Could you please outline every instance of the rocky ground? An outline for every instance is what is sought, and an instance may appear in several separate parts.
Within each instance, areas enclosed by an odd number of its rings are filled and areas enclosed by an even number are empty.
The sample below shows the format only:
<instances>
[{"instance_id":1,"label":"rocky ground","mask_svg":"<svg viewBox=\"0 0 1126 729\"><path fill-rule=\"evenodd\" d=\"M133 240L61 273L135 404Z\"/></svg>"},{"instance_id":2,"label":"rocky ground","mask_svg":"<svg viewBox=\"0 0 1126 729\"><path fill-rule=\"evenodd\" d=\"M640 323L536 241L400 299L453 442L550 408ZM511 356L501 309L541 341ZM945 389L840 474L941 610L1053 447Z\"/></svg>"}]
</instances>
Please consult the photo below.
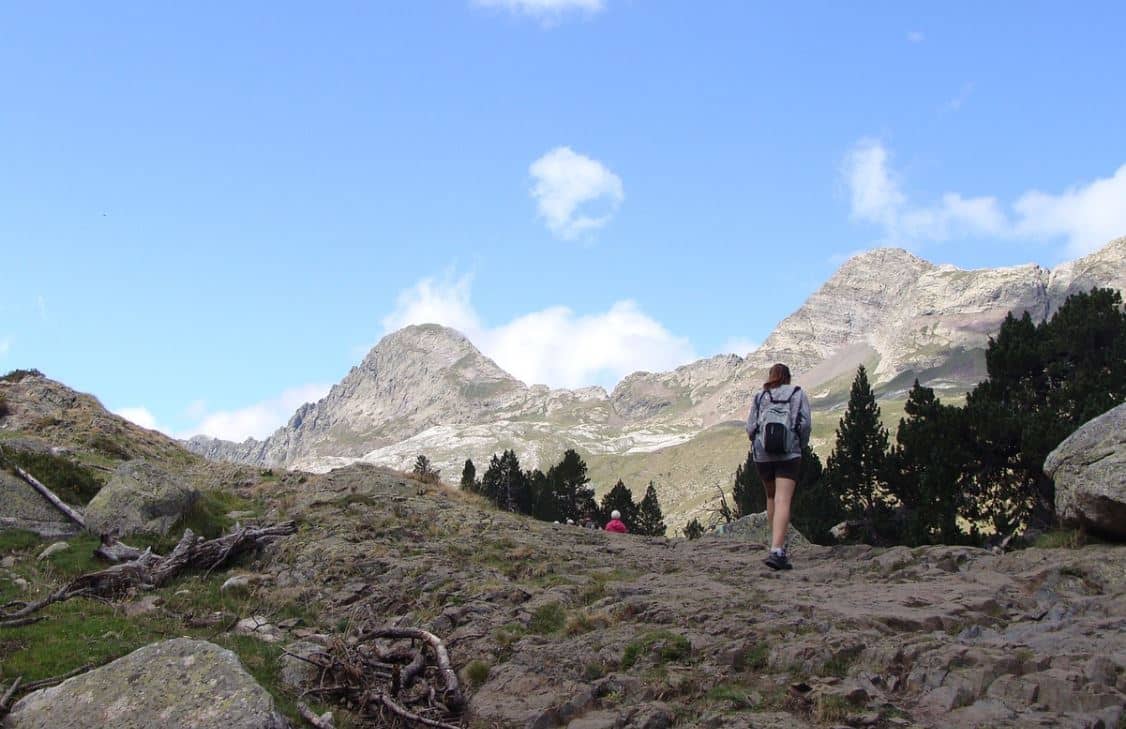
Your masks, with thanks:
<instances>
[{"instance_id":1,"label":"rocky ground","mask_svg":"<svg viewBox=\"0 0 1126 729\"><path fill-rule=\"evenodd\" d=\"M743 537L708 537L695 541L620 536L533 521L498 512L443 486L424 485L385 469L358 465L320 476L289 476L244 488L244 496L263 505L259 520L296 518L302 529L242 568L244 598L215 605L228 625L261 614L249 640L317 645L361 622L426 627L444 638L470 692L466 727L596 727L1025 726L1121 727L1126 686L1126 550L1101 544L1069 549L1031 549L1000 555L974 548L801 547L792 572L772 573L761 564L763 546ZM203 604L188 616L175 605L176 585L165 603L143 594L126 597L119 609L160 614L169 635L177 635L177 621L198 620ZM302 667L292 665L278 677L275 692L298 694ZM282 620L280 605L305 605L302 620Z\"/></svg>"}]
</instances>

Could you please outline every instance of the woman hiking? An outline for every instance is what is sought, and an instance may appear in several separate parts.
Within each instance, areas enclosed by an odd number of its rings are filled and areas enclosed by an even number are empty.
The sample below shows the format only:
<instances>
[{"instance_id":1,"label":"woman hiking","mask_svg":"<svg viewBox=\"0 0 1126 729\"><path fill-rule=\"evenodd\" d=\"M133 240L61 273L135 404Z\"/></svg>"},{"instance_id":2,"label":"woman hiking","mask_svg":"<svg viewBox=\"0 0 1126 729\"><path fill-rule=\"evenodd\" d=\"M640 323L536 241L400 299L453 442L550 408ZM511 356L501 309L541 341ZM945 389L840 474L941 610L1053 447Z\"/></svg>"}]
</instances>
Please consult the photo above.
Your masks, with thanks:
<instances>
[{"instance_id":1,"label":"woman hiking","mask_svg":"<svg viewBox=\"0 0 1126 729\"><path fill-rule=\"evenodd\" d=\"M785 549L785 541L790 521L792 499L800 473L802 447L808 443L811 431L811 411L809 401L800 387L791 385L791 372L785 364L775 364L770 368L767 381L753 400L746 427L752 446L754 463L765 488L768 520L772 529L772 540L769 554L763 562L773 570L792 569L791 564Z\"/></svg>"}]
</instances>

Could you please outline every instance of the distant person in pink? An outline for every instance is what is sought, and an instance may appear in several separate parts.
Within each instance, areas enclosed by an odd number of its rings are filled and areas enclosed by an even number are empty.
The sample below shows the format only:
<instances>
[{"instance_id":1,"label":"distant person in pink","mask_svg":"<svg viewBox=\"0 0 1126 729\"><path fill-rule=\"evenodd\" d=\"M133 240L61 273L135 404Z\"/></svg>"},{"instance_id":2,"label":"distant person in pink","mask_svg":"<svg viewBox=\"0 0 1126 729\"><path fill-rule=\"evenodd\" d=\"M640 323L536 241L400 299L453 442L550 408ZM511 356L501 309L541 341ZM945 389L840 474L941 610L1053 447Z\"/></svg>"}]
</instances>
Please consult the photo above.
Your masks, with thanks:
<instances>
[{"instance_id":1,"label":"distant person in pink","mask_svg":"<svg viewBox=\"0 0 1126 729\"><path fill-rule=\"evenodd\" d=\"M611 520L605 525L605 530L609 532L620 533L624 534L629 532L625 524L621 520L621 513L617 510L613 510L611 514Z\"/></svg>"}]
</instances>

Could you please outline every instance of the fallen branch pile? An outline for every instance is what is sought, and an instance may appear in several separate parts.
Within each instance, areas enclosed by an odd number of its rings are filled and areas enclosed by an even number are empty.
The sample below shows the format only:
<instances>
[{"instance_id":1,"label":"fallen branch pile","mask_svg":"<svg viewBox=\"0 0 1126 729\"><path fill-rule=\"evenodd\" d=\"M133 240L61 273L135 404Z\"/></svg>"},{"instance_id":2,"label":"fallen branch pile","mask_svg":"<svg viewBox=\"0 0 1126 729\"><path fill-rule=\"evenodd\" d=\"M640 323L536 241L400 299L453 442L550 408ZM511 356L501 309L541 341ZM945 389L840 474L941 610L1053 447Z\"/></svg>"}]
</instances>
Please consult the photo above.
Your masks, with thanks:
<instances>
[{"instance_id":1,"label":"fallen branch pile","mask_svg":"<svg viewBox=\"0 0 1126 729\"><path fill-rule=\"evenodd\" d=\"M304 695L337 703L380 725L400 723L444 729L458 729L458 725L452 723L465 707L465 701L444 644L436 635L422 629L381 627L364 630L348 640L336 639L324 650L306 656L290 655L313 665L319 670L316 685L306 690Z\"/></svg>"},{"instance_id":2,"label":"fallen branch pile","mask_svg":"<svg viewBox=\"0 0 1126 729\"><path fill-rule=\"evenodd\" d=\"M135 558L100 571L85 574L76 578L45 597L32 603L13 603L4 607L19 606L15 611L0 613L0 628L26 624L28 616L52 604L76 597L111 599L119 597L130 589L149 589L163 586L185 569L201 569L209 572L237 556L260 547L279 537L295 534L297 530L295 522L290 521L263 527L243 527L228 535L206 541L187 529L180 541L168 556L161 556L147 549L139 553Z\"/></svg>"}]
</instances>

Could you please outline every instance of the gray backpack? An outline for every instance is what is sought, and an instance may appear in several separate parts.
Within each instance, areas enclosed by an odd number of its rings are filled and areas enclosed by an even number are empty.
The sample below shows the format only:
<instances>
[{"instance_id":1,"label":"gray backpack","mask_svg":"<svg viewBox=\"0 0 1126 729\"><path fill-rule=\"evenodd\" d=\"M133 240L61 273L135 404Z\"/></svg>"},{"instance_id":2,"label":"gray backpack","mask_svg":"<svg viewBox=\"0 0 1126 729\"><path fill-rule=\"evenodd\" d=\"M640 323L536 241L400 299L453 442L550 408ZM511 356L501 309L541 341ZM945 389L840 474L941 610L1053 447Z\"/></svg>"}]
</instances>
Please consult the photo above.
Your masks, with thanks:
<instances>
[{"instance_id":1,"label":"gray backpack","mask_svg":"<svg viewBox=\"0 0 1126 729\"><path fill-rule=\"evenodd\" d=\"M764 390L758 397L758 416L756 437L765 453L773 455L782 455L800 451L799 423L800 419L800 408L791 407L791 403L800 391L801 387L794 387L787 398L776 398L773 390Z\"/></svg>"}]
</instances>

